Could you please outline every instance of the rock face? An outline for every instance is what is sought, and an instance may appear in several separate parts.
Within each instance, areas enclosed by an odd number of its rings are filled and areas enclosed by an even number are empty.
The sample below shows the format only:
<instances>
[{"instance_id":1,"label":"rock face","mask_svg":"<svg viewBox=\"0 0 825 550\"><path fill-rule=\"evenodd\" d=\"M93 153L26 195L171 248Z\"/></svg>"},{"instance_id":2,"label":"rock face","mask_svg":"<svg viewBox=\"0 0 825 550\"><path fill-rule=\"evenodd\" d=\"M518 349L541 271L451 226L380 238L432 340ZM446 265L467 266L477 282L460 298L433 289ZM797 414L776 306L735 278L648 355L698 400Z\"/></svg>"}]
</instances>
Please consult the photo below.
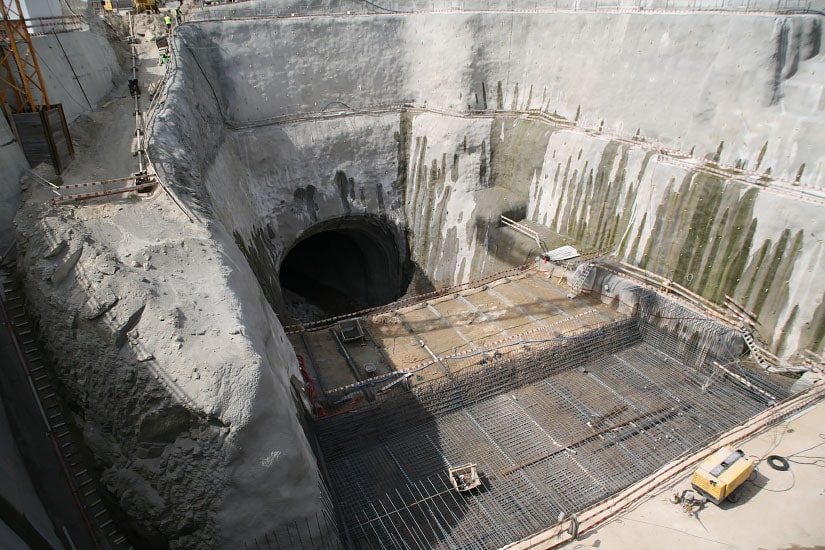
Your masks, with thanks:
<instances>
[{"instance_id":1,"label":"rock face","mask_svg":"<svg viewBox=\"0 0 825 550\"><path fill-rule=\"evenodd\" d=\"M150 150L157 168L191 204L217 216L239 242L274 308L280 307L278 269L286 254L305 234L342 218L369 217L383 220L407 238L412 262L429 286L457 284L523 263L538 253L539 244L500 225L501 214L536 227L549 246L565 243L610 250L621 259L657 272L721 304L728 294L757 313L774 352L786 356L804 348L821 349L825 343L825 306L815 290L825 287L825 253L816 237L821 231L823 113L799 98L822 92L819 20L809 16L540 14L461 13L206 22L182 28L179 34L179 72L168 93L177 109L163 111L156 120Z\"/></svg>"},{"instance_id":2,"label":"rock face","mask_svg":"<svg viewBox=\"0 0 825 550\"><path fill-rule=\"evenodd\" d=\"M289 378L301 379L293 352L237 248L218 225L212 230L190 223L163 195L154 201L128 205L44 211L30 204L16 217L27 292L32 304L37 304L46 345L55 362L59 381L92 450L104 485L114 494L145 547L210 548L243 544L321 508L318 475L314 458L295 414L301 398Z\"/></svg>"}]
</instances>

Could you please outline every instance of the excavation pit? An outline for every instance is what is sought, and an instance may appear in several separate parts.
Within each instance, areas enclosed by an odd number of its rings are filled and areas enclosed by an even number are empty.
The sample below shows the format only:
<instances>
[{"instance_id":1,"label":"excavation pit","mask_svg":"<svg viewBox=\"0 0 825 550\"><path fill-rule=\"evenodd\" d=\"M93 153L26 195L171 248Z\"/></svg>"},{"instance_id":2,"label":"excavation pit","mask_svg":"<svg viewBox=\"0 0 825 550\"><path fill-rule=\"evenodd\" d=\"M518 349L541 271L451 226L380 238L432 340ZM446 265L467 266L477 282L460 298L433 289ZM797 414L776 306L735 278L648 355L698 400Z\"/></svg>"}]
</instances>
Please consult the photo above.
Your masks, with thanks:
<instances>
[{"instance_id":1,"label":"excavation pit","mask_svg":"<svg viewBox=\"0 0 825 550\"><path fill-rule=\"evenodd\" d=\"M337 403L315 422L330 485L346 542L353 548L493 548L519 541L615 494L683 454L698 451L721 432L739 424L790 395L789 383L737 366L742 343L740 333L647 289L625 287L618 309L583 295L573 300L545 295L527 317L509 298L511 317L529 321L522 332L512 332L497 341L469 338L450 322L467 318L454 309L493 298L491 291L500 299L536 282L552 290L543 274L530 271L436 299L361 317L374 346L387 360L381 373L341 388L325 389L326 404ZM437 358L419 362L397 352L398 346L425 348L447 330L464 335L464 346L454 351L436 348ZM465 464L476 464L481 484L473 491L457 492L448 471ZM489 329L508 317L498 303L473 311ZM388 316L407 334L394 351L381 334ZM561 306L585 311L552 321ZM726 375L729 368L746 377L745 384ZM333 327L314 331L313 336L338 329ZM330 374L322 367L318 375L324 381ZM426 311L430 319L411 320Z\"/></svg>"},{"instance_id":2,"label":"excavation pit","mask_svg":"<svg viewBox=\"0 0 825 550\"><path fill-rule=\"evenodd\" d=\"M233 523L251 545L275 530L291 542L288 522L340 515L340 535L354 547L494 547L525 537L627 485L767 406L761 395L739 388L712 365L727 365L743 351L739 334L683 309L656 318L660 298L640 291L630 307L602 308L586 296L570 300L563 281L521 272L493 280L489 274L513 268L558 245L609 250L617 259L672 279L703 298L721 304L727 295L770 317L764 327L791 327L777 347L790 349L821 335L812 300L802 299L800 265L814 265L818 206L767 193L729 177L754 166L787 182L805 159L812 173L821 126L778 115L773 94L783 71L773 61L796 58L775 45L799 43L778 36L818 36L819 28L801 17L779 24L768 17L709 15L482 13L332 15L277 18L212 13L175 30L176 69L165 90L168 106L153 117L149 150L155 168L194 219L207 220L221 239L226 231L237 244L280 323L238 322L265 332L255 344L269 355L261 365L261 402L283 404L268 387L301 393L301 377L315 385L317 428L333 502L293 496L292 482L315 495L316 461L307 451L288 474L268 458L288 433L297 434L299 414L288 413L261 452L281 486L276 492L293 501L294 518L262 513ZM379 308L359 321L365 337L351 337L337 319L321 330L289 303L294 292L323 311L345 315L359 306ZM478 463L483 485L467 495L447 494L449 467ZM385 246L334 226L369 218L390 235ZM460 285L460 289L388 308L380 305L403 294L409 280L411 296ZM753 68L737 84L724 77L746 65ZM385 258L394 271L373 279L368 279ZM793 208L794 222L774 216L781 208ZM818 53L818 46L797 54L802 64ZM800 128L799 148L786 139L792 128ZM788 391L766 382L767 391L779 399ZM486 289L461 286L487 276ZM300 538L303 546L314 544L311 531ZM524 228L503 227L502 215ZM333 268L323 258L344 258ZM250 424L273 426L251 415ZM656 68L656 80L641 79Z\"/></svg>"}]
</instances>

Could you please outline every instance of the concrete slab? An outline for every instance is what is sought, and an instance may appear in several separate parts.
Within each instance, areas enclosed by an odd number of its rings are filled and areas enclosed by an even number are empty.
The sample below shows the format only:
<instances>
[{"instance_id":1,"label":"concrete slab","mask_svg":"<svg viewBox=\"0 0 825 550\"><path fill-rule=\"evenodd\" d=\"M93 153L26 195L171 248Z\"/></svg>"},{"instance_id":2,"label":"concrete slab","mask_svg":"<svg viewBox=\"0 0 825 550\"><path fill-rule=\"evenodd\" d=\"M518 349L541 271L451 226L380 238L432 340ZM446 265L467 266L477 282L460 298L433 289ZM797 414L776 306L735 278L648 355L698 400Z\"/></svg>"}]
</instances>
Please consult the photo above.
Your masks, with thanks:
<instances>
[{"instance_id":1,"label":"concrete slab","mask_svg":"<svg viewBox=\"0 0 825 550\"><path fill-rule=\"evenodd\" d=\"M618 516L604 526L564 546L569 549L592 548L615 549L619 548L662 549L665 540L668 548L689 548L693 550L748 549L822 548L825 541L825 482L825 402L780 424L742 444L740 448L748 454L763 459L774 454L790 458L790 469L784 472L773 470L765 461L758 463L756 480L745 484L741 500L736 504L724 503L720 506L709 504L693 516L689 516L681 507L670 501L671 493L690 487L689 475L673 486L665 487L630 512Z\"/></svg>"}]
</instances>

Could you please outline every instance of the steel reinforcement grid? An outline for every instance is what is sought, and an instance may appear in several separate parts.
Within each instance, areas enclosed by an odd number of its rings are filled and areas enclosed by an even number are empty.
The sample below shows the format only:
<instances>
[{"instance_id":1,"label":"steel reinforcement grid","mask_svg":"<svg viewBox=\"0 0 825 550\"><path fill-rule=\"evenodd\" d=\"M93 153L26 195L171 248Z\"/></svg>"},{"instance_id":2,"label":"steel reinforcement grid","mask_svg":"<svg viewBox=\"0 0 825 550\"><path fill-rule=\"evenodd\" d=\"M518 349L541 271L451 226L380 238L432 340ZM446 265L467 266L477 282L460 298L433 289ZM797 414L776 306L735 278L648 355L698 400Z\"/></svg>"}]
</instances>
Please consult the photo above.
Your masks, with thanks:
<instances>
[{"instance_id":1,"label":"steel reinforcement grid","mask_svg":"<svg viewBox=\"0 0 825 550\"><path fill-rule=\"evenodd\" d=\"M506 355L406 392L399 387L356 411L317 420L316 427L348 548L495 548L520 540L634 483L686 451L702 446L710 437L766 409L771 399L714 368L713 360L731 367L742 348L738 334L658 295L643 291L633 318L582 330L569 336ZM454 490L447 469L469 463L477 463L482 487L464 492ZM752 383L780 399L789 396L788 387L736 367Z\"/></svg>"}]
</instances>

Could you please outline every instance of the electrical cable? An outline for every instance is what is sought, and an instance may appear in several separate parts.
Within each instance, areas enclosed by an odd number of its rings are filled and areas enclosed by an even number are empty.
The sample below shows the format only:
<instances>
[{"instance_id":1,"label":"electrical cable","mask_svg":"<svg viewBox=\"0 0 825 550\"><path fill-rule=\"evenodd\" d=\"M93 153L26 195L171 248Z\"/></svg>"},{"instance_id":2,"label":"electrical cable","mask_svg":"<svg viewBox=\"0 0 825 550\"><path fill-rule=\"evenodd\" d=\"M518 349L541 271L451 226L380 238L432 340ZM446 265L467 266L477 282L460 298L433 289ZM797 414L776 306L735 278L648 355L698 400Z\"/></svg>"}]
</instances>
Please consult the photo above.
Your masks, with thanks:
<instances>
[{"instance_id":1,"label":"electrical cable","mask_svg":"<svg viewBox=\"0 0 825 550\"><path fill-rule=\"evenodd\" d=\"M780 471L786 471L790 469L789 461L785 458L779 455L771 455L767 457L767 462L770 467L775 470Z\"/></svg>"}]
</instances>

